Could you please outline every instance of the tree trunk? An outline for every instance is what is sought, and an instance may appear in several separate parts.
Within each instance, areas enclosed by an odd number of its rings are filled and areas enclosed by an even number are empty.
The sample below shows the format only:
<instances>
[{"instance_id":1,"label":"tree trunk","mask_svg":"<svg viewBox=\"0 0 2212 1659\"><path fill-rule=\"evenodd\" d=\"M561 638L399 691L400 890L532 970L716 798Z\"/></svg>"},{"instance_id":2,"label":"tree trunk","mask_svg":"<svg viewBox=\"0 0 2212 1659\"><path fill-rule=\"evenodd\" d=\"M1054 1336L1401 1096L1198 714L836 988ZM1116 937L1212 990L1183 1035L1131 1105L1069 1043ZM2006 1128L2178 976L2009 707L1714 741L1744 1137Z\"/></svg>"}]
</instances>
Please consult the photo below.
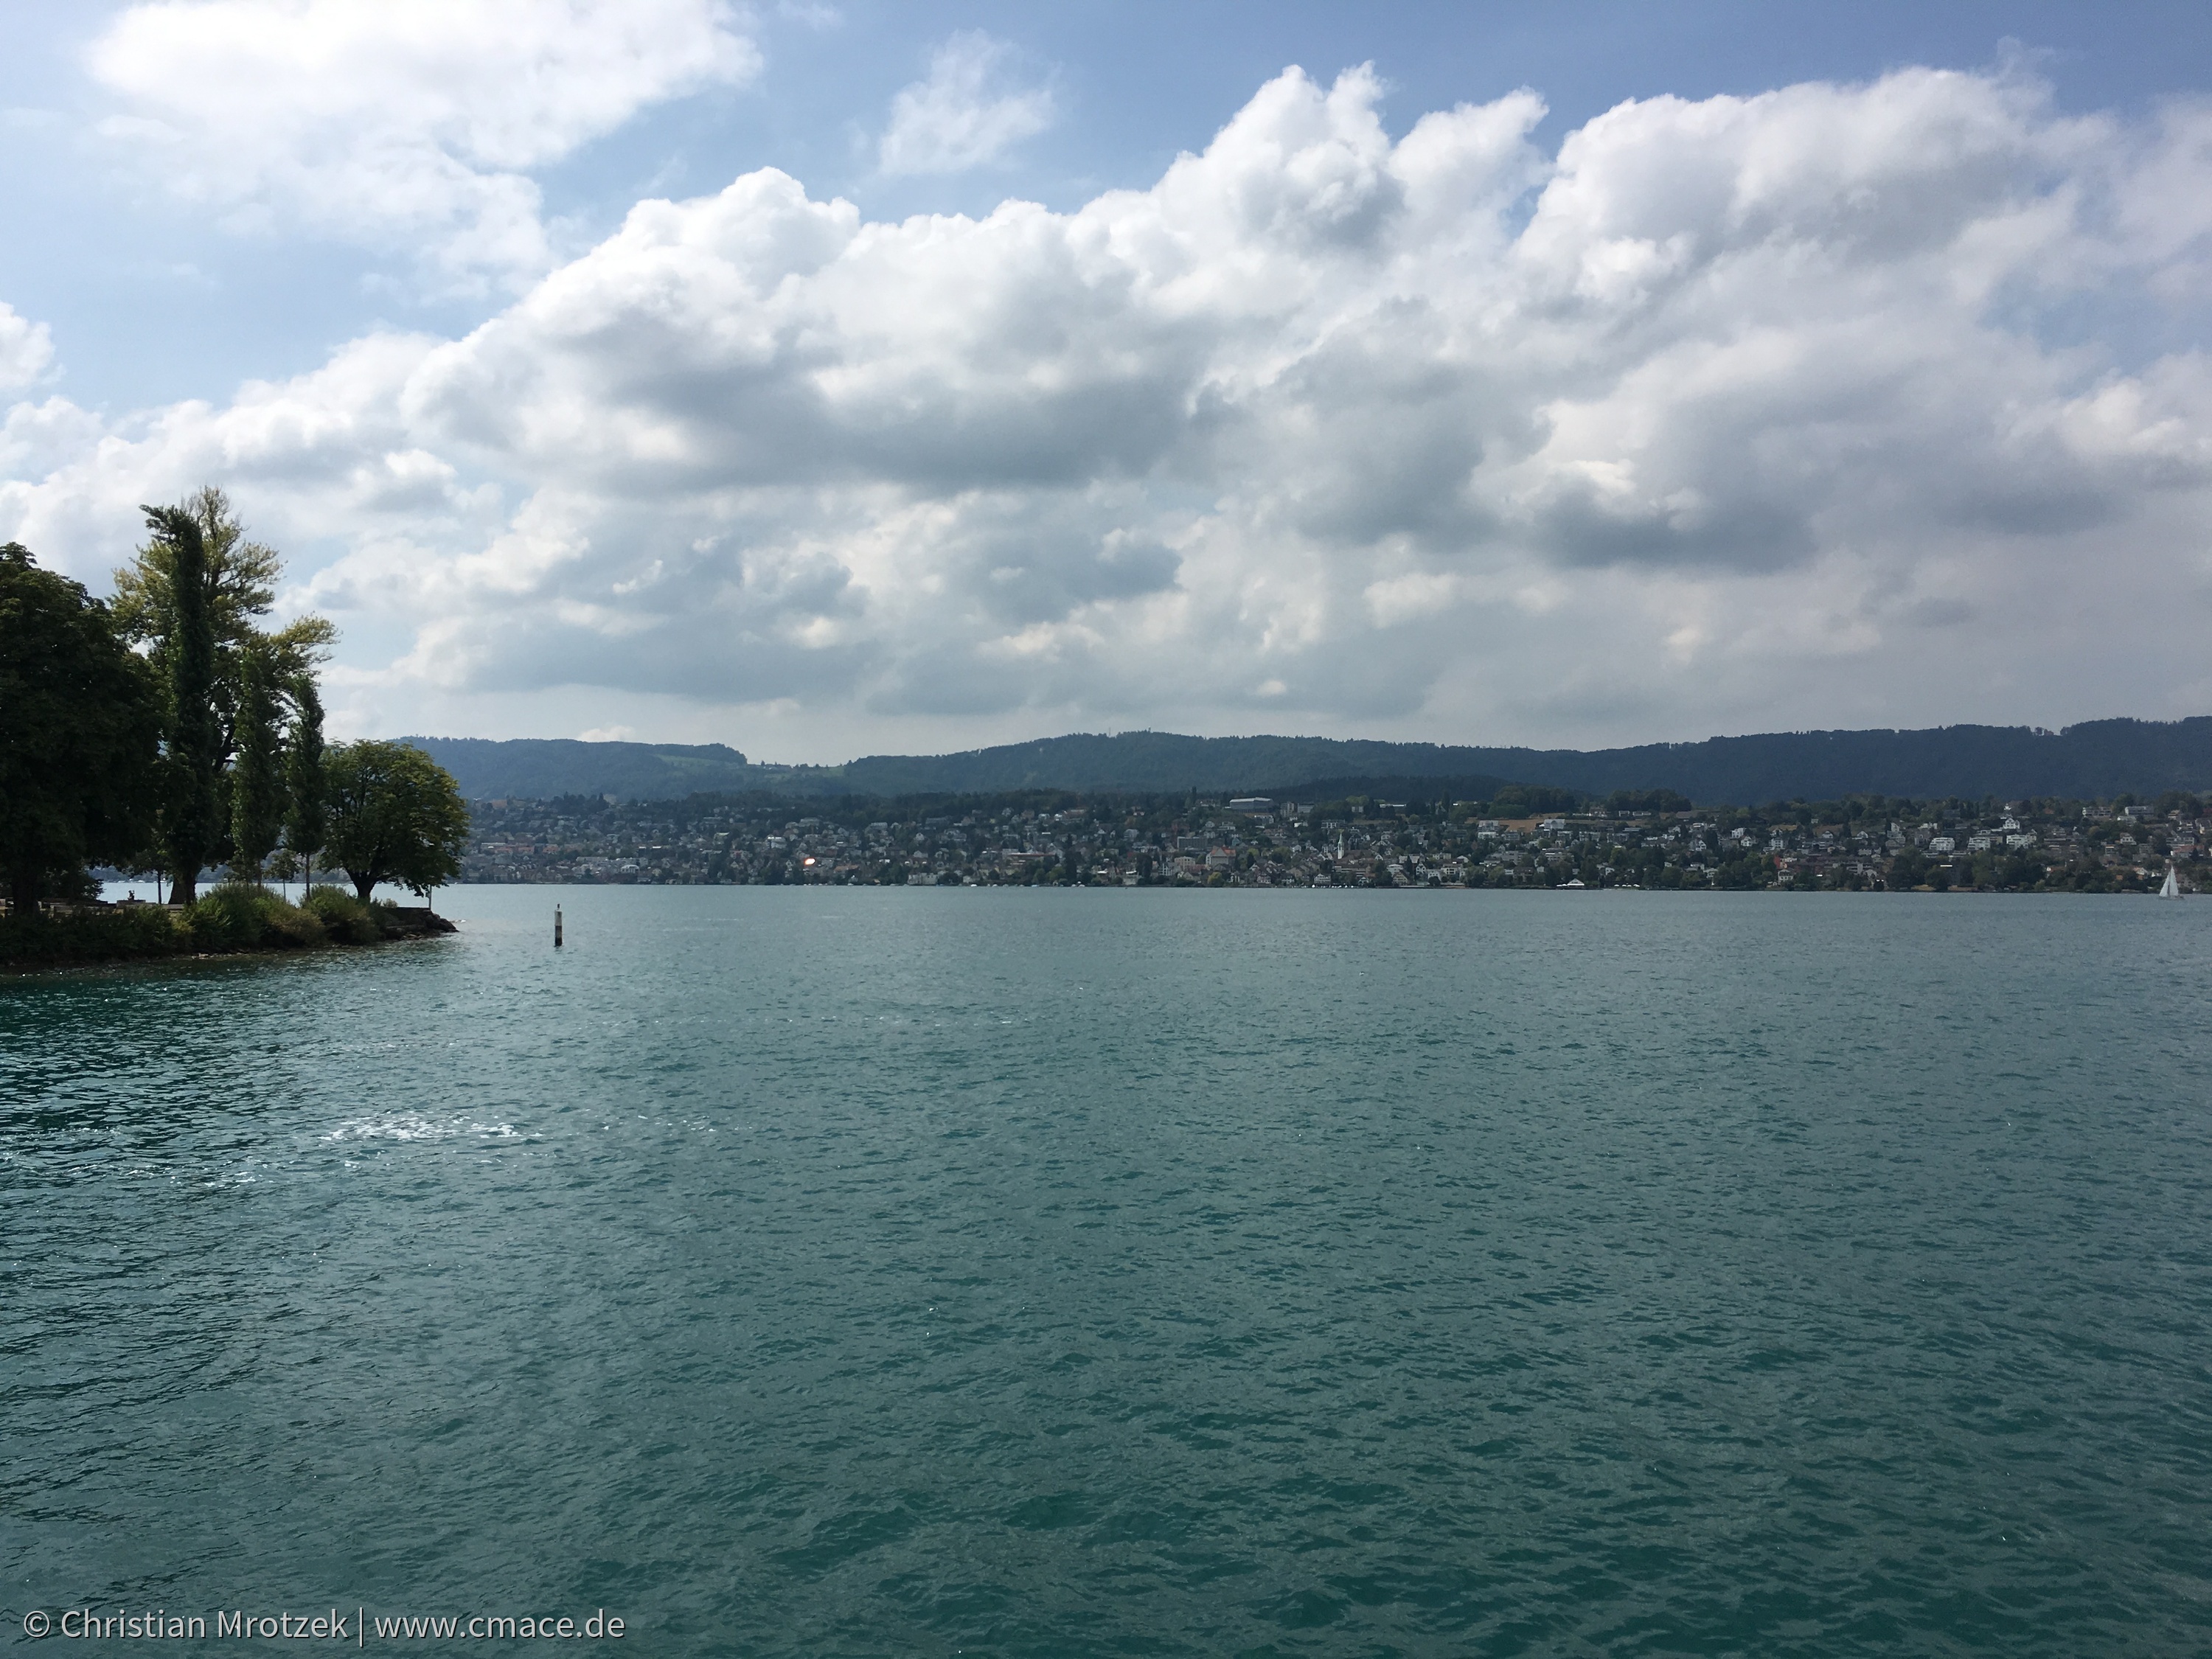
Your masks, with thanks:
<instances>
[{"instance_id":1,"label":"tree trunk","mask_svg":"<svg viewBox=\"0 0 2212 1659\"><path fill-rule=\"evenodd\" d=\"M197 870L187 873L180 871L171 884L170 904L189 904L195 901L197 895Z\"/></svg>"},{"instance_id":2,"label":"tree trunk","mask_svg":"<svg viewBox=\"0 0 2212 1659\"><path fill-rule=\"evenodd\" d=\"M358 898L364 904L370 902L374 888L376 884L376 877L373 872L366 874L349 870L346 874L355 882Z\"/></svg>"},{"instance_id":3,"label":"tree trunk","mask_svg":"<svg viewBox=\"0 0 2212 1659\"><path fill-rule=\"evenodd\" d=\"M40 887L40 871L35 864L26 864L16 867L11 873L10 900L12 915L17 919L37 915Z\"/></svg>"}]
</instances>

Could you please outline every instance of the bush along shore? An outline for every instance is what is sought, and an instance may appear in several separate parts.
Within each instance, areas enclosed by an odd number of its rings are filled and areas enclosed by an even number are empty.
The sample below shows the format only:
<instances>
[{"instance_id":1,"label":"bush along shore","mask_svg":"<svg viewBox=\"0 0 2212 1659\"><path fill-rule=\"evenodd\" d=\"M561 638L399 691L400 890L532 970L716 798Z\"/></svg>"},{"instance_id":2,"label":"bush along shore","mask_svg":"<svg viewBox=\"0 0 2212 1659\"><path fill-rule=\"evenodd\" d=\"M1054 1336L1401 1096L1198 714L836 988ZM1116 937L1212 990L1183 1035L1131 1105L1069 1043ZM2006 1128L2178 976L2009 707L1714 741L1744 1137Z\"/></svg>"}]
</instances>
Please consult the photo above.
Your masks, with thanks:
<instances>
[{"instance_id":1,"label":"bush along shore","mask_svg":"<svg viewBox=\"0 0 2212 1659\"><path fill-rule=\"evenodd\" d=\"M195 901L178 906L132 902L49 907L34 913L0 916L0 969L41 968L173 957L357 946L453 933L455 926L425 907L403 907L386 902L366 902L337 887L316 887L298 905L255 884L233 881L216 886Z\"/></svg>"}]
</instances>

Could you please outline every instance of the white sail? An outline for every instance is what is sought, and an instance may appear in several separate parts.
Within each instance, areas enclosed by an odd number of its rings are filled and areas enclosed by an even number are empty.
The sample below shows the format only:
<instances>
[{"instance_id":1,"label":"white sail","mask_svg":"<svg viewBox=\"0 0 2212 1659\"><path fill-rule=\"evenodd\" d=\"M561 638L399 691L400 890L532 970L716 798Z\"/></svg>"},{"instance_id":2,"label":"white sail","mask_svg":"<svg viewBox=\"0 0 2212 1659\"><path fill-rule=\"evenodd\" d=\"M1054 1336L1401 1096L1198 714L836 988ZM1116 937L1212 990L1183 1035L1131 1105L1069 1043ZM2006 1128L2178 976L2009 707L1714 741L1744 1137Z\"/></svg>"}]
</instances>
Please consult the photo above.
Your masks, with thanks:
<instances>
[{"instance_id":1,"label":"white sail","mask_svg":"<svg viewBox=\"0 0 2212 1659\"><path fill-rule=\"evenodd\" d=\"M2157 896L2163 898L2177 899L2183 896L2179 885L2174 867L2170 864L2162 886Z\"/></svg>"}]
</instances>

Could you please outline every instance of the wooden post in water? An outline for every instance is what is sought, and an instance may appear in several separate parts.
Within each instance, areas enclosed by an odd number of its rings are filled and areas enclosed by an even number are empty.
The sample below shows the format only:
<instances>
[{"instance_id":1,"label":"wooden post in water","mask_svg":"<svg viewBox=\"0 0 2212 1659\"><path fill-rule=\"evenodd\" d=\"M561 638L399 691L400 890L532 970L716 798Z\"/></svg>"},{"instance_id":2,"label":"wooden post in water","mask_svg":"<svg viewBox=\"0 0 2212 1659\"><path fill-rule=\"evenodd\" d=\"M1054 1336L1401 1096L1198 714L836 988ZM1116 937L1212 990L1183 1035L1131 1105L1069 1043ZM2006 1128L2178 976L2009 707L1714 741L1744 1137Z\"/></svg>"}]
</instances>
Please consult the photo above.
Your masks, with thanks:
<instances>
[{"instance_id":1,"label":"wooden post in water","mask_svg":"<svg viewBox=\"0 0 2212 1659\"><path fill-rule=\"evenodd\" d=\"M557 950L562 947L562 918L561 907L556 903L554 927L554 947Z\"/></svg>"}]
</instances>

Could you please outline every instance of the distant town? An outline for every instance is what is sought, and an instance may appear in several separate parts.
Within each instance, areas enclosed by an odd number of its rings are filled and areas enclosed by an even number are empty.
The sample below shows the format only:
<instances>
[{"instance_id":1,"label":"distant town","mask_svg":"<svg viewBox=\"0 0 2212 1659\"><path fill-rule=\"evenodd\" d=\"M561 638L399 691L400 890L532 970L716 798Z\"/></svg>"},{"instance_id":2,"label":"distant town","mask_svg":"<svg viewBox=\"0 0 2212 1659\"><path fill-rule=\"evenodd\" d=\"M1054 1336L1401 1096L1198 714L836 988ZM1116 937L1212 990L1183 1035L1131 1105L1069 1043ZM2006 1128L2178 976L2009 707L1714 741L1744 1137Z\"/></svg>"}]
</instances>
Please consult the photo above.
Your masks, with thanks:
<instances>
[{"instance_id":1,"label":"distant town","mask_svg":"<svg viewBox=\"0 0 2212 1659\"><path fill-rule=\"evenodd\" d=\"M1472 888L2127 892L2157 889L2171 866L2189 891L2204 876L2204 799L2179 792L2146 800L1911 801L1874 796L1755 808L1696 808L1666 791L1623 792L1601 802L1542 788L1513 787L1480 802L1360 796L1305 802L1259 796L1124 796L1037 791L922 801L702 796L667 803L572 796L551 802L508 799L472 801L474 833L459 874L463 882L646 884L1082 885L1135 887Z\"/></svg>"}]
</instances>

